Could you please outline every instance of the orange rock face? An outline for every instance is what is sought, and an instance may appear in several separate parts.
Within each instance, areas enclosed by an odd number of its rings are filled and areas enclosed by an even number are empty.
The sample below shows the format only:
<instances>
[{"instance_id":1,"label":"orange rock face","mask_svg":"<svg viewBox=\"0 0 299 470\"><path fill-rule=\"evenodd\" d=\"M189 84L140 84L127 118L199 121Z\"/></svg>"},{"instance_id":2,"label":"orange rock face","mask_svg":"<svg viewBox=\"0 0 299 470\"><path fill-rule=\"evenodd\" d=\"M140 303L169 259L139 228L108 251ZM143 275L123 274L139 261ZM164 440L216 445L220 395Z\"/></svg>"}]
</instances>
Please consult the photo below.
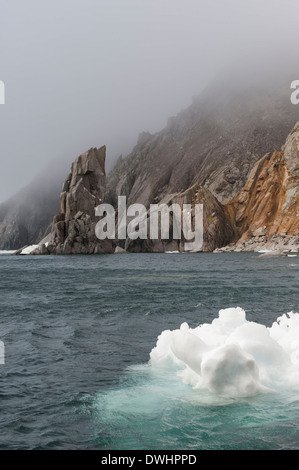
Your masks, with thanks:
<instances>
[{"instance_id":1,"label":"orange rock face","mask_svg":"<svg viewBox=\"0 0 299 470\"><path fill-rule=\"evenodd\" d=\"M242 243L254 237L261 237L270 238L274 235L289 237L299 235L299 121L288 137L285 145L280 152L276 151L272 154L267 154L255 164L243 189L230 202L227 206L234 220L236 231L239 237L238 243Z\"/></svg>"}]
</instances>

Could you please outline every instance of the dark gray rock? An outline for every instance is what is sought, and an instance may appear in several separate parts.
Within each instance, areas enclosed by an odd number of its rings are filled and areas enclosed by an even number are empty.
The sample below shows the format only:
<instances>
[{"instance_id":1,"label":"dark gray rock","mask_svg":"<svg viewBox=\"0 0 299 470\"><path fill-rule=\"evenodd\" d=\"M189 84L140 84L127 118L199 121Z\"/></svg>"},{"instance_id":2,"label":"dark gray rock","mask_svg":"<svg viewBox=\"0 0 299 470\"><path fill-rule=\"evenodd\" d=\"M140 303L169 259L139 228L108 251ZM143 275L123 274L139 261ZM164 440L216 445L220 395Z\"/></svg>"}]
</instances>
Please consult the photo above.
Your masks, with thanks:
<instances>
[{"instance_id":1,"label":"dark gray rock","mask_svg":"<svg viewBox=\"0 0 299 470\"><path fill-rule=\"evenodd\" d=\"M104 146L99 149L92 148L77 158L72 165L71 171L63 185L60 197L60 203L61 213L55 216L53 220L52 229L47 244L41 243L39 248L35 250L32 254L91 254L112 253L114 250L113 244L110 240L101 241L96 238L95 232L95 228L97 221L95 214L96 207L104 201L105 188L106 184L105 163L106 147Z\"/></svg>"}]
</instances>

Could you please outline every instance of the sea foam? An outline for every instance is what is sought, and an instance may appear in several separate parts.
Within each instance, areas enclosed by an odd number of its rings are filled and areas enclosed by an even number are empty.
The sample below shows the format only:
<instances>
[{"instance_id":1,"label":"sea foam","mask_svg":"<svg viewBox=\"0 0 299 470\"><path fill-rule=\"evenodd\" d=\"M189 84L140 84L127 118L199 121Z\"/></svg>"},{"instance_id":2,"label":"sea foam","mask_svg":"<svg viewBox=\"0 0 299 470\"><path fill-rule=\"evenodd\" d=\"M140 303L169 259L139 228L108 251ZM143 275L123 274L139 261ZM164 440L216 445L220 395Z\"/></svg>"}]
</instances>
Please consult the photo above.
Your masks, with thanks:
<instances>
[{"instance_id":1,"label":"sea foam","mask_svg":"<svg viewBox=\"0 0 299 470\"><path fill-rule=\"evenodd\" d=\"M299 390L299 314L291 312L280 317L269 327L246 319L246 313L241 307L220 310L218 318L214 319L210 324L205 323L191 329L187 323L182 323L179 329L163 331L157 340L156 346L151 350L149 364L153 370L164 368L168 370L175 368L176 373L184 383L189 385L200 393L200 390L206 390L214 394L232 397L249 397L261 393L274 392L286 388Z\"/></svg>"}]
</instances>

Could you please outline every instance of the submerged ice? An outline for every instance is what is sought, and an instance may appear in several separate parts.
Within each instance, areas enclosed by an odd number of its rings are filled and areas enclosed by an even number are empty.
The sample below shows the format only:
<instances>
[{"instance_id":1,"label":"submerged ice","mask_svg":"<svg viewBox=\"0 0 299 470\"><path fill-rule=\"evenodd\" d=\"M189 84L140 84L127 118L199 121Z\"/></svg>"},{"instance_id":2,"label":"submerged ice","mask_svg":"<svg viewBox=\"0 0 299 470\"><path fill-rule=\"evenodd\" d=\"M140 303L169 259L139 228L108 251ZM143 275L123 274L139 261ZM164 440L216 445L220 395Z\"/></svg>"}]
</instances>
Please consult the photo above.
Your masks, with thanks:
<instances>
[{"instance_id":1,"label":"submerged ice","mask_svg":"<svg viewBox=\"0 0 299 470\"><path fill-rule=\"evenodd\" d=\"M150 354L150 364L152 369L158 368L173 369L185 384L191 385L196 390L207 390L215 394L233 397L249 397L261 392L272 392L285 387L299 389L299 314L291 312L283 315L270 327L247 320L245 311L239 307L220 310L218 318L214 319L210 324L204 323L193 329L186 323L182 324L178 330L164 330L158 338L157 343Z\"/></svg>"}]
</instances>

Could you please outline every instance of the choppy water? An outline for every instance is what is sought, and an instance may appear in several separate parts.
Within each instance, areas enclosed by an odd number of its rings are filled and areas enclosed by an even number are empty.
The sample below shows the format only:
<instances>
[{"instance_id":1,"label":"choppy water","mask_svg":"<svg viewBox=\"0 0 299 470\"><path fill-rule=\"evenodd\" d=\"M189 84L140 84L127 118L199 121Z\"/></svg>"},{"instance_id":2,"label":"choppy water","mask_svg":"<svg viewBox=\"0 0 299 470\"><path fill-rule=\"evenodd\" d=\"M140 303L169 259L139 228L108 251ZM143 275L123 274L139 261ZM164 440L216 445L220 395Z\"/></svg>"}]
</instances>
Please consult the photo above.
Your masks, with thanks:
<instances>
[{"instance_id":1,"label":"choppy water","mask_svg":"<svg viewBox=\"0 0 299 470\"><path fill-rule=\"evenodd\" d=\"M184 321L192 328L204 323L211 323L221 309L240 306L245 310L247 319L269 327L285 312L299 312L299 257L261 259L256 254L225 253L221 254L141 254L92 256L28 257L0 256L1 281L0 340L5 344L5 365L0 365L0 449L156 449L299 449L299 391L284 387L271 393L229 399L212 394L207 390L196 390L189 384L183 382L172 365L156 370L149 362L150 354L163 330L177 330Z\"/></svg>"}]
</instances>

